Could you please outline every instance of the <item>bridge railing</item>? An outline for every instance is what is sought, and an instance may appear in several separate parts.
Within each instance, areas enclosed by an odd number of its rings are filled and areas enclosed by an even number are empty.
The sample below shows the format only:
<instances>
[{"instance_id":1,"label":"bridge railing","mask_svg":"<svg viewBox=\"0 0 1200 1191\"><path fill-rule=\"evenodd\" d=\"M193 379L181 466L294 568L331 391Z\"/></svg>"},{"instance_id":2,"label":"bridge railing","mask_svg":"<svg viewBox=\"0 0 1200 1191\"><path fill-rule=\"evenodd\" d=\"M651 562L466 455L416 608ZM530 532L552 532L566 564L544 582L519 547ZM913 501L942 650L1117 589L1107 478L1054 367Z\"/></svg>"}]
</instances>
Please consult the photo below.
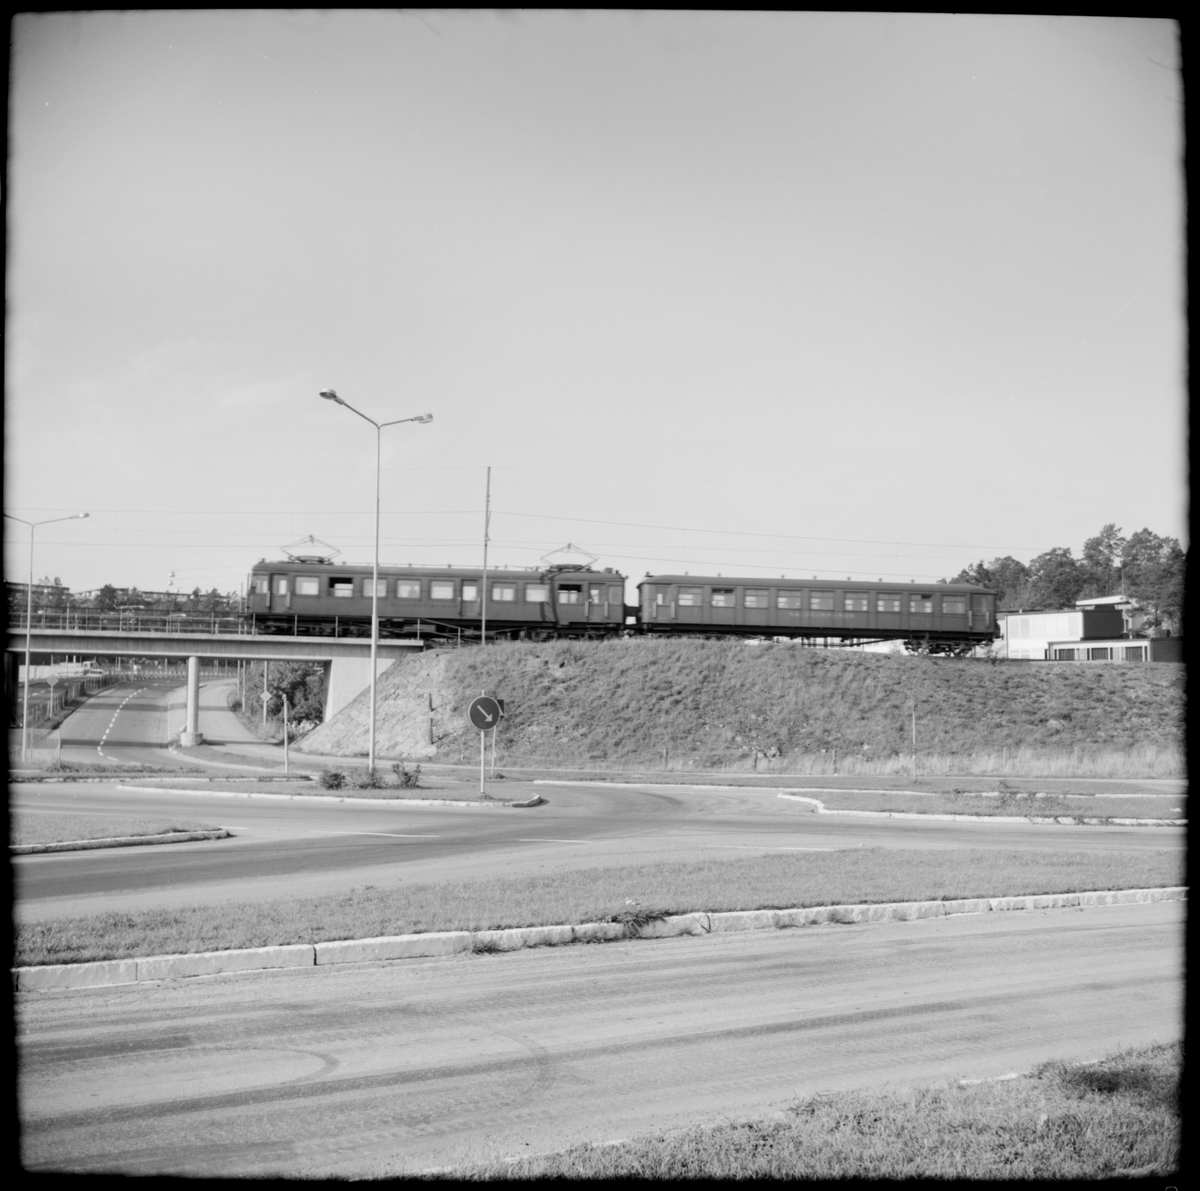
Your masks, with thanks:
<instances>
[{"instance_id":1,"label":"bridge railing","mask_svg":"<svg viewBox=\"0 0 1200 1191\"><path fill-rule=\"evenodd\" d=\"M168 633L251 634L252 625L236 616L196 613L165 614L152 612L126 611L105 612L90 610L72 610L68 611L33 612L29 625L33 630L102 631ZM26 612L10 611L9 628L13 631L24 631L27 626Z\"/></svg>"}]
</instances>

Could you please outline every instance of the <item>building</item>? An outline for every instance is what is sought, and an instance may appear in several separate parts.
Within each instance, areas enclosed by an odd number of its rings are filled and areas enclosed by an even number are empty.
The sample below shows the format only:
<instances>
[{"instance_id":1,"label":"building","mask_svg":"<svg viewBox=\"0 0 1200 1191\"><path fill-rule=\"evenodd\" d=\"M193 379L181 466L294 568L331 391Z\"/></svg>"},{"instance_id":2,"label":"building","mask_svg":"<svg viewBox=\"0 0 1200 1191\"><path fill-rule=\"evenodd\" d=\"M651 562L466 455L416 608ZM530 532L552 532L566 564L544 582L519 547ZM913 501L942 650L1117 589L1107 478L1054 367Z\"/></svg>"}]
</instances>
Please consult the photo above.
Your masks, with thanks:
<instances>
[{"instance_id":1,"label":"building","mask_svg":"<svg viewBox=\"0 0 1200 1191\"><path fill-rule=\"evenodd\" d=\"M1182 661L1182 638L1144 635L1142 629L1145 617L1136 602L1122 595L1077 600L1075 609L997 612L1000 640L997 646L997 655L1013 659L1069 661L1128 661L1151 662Z\"/></svg>"}]
</instances>

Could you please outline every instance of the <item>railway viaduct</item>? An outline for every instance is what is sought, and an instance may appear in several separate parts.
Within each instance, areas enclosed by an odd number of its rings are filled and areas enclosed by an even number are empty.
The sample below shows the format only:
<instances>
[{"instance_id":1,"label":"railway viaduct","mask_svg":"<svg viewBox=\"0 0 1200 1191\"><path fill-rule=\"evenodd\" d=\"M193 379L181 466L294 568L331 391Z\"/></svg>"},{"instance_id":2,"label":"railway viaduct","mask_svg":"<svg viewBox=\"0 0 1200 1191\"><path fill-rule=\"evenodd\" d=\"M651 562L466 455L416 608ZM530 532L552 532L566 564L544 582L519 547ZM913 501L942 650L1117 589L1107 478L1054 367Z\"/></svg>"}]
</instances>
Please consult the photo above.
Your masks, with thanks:
<instances>
[{"instance_id":1,"label":"railway viaduct","mask_svg":"<svg viewBox=\"0 0 1200 1191\"><path fill-rule=\"evenodd\" d=\"M200 660L312 661L321 663L324 671L325 717L327 721L370 684L370 639L338 638L134 630L34 629L29 634L30 655L64 654L88 657L123 657L157 659L187 659L187 726L181 741L185 746L202 743L198 728ZM9 627L6 646L5 685L9 693L16 690L16 667L26 648L25 629ZM398 658L423 647L423 642L386 639L378 643L377 673L381 673Z\"/></svg>"}]
</instances>

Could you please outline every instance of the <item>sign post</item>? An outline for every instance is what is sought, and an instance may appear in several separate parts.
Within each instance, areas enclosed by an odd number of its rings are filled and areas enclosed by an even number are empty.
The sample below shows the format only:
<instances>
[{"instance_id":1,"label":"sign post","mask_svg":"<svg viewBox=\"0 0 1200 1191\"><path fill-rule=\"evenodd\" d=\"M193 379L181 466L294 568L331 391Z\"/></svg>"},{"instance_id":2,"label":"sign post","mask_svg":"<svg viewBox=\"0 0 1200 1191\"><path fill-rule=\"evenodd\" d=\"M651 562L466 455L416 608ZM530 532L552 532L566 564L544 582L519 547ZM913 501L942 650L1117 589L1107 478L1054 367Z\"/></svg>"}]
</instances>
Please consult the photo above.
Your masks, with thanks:
<instances>
[{"instance_id":1,"label":"sign post","mask_svg":"<svg viewBox=\"0 0 1200 1191\"><path fill-rule=\"evenodd\" d=\"M501 714L501 705L493 698L483 694L473 700L468 709L468 716L470 723L480 731L480 795L484 794L486 746L486 732L497 727Z\"/></svg>"}]
</instances>

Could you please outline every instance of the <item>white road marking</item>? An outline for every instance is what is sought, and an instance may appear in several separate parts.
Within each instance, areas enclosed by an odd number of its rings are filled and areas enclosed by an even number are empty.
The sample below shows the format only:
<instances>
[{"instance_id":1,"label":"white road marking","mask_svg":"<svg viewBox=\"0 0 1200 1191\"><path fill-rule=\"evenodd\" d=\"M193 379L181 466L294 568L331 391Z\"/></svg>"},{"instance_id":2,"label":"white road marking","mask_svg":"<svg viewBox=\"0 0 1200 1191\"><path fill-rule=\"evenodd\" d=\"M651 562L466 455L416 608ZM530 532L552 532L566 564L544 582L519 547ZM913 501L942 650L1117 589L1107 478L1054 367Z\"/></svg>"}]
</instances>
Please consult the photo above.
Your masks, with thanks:
<instances>
[{"instance_id":1,"label":"white road marking","mask_svg":"<svg viewBox=\"0 0 1200 1191\"><path fill-rule=\"evenodd\" d=\"M322 835L333 834L378 836L389 838L399 838L432 839L443 838L439 835L408 834L402 833L389 833L362 831L341 831L325 832L319 831L313 833Z\"/></svg>"},{"instance_id":2,"label":"white road marking","mask_svg":"<svg viewBox=\"0 0 1200 1191\"><path fill-rule=\"evenodd\" d=\"M719 845L712 844L704 846L715 848L741 850L758 850L764 847L772 850L818 852L832 852L840 849L828 847L796 847L765 844L761 845Z\"/></svg>"},{"instance_id":3,"label":"white road marking","mask_svg":"<svg viewBox=\"0 0 1200 1191\"><path fill-rule=\"evenodd\" d=\"M106 742L108 736L115 724L120 712L130 700L141 693L146 688L138 688L125 697L115 711L108 727L104 730L97 748L98 755L102 757L107 756L103 752L103 746Z\"/></svg>"},{"instance_id":4,"label":"white road marking","mask_svg":"<svg viewBox=\"0 0 1200 1191\"><path fill-rule=\"evenodd\" d=\"M561 839L546 837L538 837L536 838L530 838L520 839L516 842L557 842L573 844L587 844L595 842L591 840Z\"/></svg>"}]
</instances>

